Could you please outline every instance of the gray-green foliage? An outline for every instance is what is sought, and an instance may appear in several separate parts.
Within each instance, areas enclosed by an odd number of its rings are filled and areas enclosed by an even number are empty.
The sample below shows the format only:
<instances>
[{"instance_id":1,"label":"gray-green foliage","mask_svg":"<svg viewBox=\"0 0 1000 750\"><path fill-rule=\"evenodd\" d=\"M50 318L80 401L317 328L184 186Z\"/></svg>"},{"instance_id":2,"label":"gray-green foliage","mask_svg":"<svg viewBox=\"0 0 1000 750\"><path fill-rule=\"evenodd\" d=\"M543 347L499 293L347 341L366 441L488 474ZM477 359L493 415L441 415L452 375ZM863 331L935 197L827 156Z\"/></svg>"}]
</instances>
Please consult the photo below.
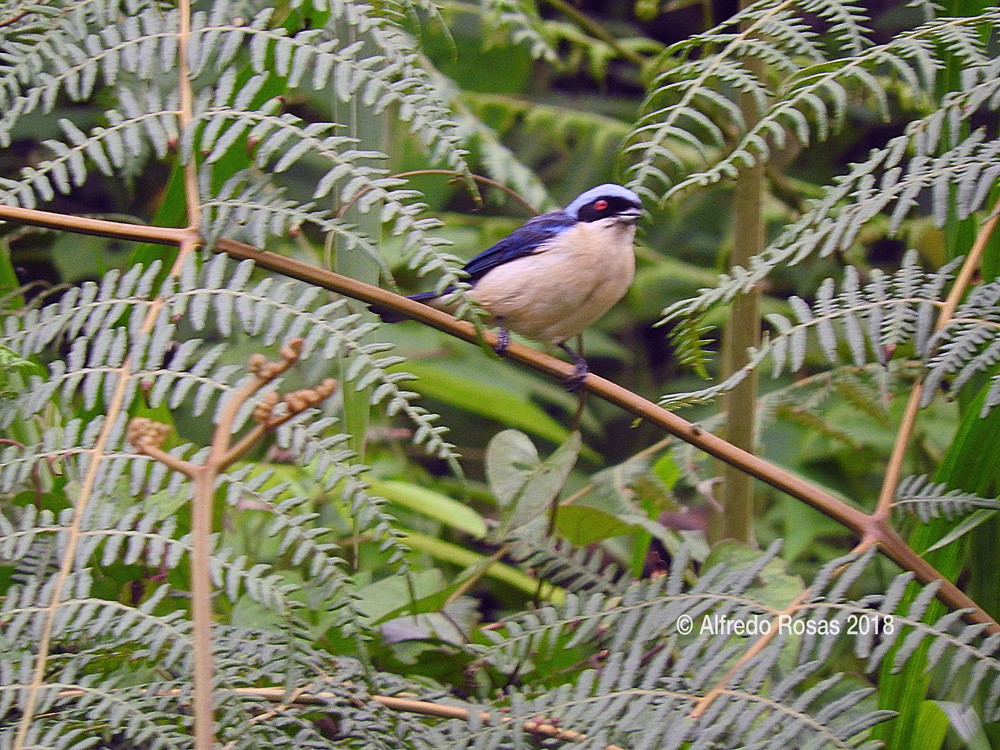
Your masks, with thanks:
<instances>
[{"instance_id":1,"label":"gray-green foliage","mask_svg":"<svg viewBox=\"0 0 1000 750\"><path fill-rule=\"evenodd\" d=\"M404 417L423 451L452 461L453 451L436 419L417 404L377 326L348 303L296 282L257 277L253 265L205 255L170 271L156 262L71 288L57 300L4 317L0 353L47 362L43 375L26 366L3 385L0 425L19 434L0 449L0 561L6 586L0 609L0 748L24 731L22 746L82 748L113 740L127 747L189 748L192 634L182 595L192 542L183 518L191 482L138 451L125 439L129 412L186 412L211 426L245 376L245 365L225 356L235 339L265 350L301 336L305 366L341 360L348 387L369 391L371 406ZM356 602L352 571L314 505L314 493L346 507L355 534L376 541L395 574L408 571L396 521L365 487L364 471L334 413L312 409L278 430L277 441L312 480L305 488L250 463L233 465L219 479L220 504L268 509L262 535L299 575L255 562L213 538L210 571L221 615L214 628L218 735L227 746L514 747L528 744L523 722L555 717L587 747L868 747L869 727L890 717L871 705L867 683L823 668L842 636L780 637L744 662L748 641L729 635L681 636L678 617L774 620L781 605L758 581L776 570L777 547L745 564L697 568L678 554L668 576L635 581L595 554L524 539L515 559L568 592L565 603L509 618L469 658L503 676L527 675L519 687L466 702L471 720L432 721L383 709L369 697L403 691L439 702L444 696L365 662L369 624ZM418 194L337 122L306 120L271 91L320 93L372 115L391 112L434 164L468 176L467 149L475 148L492 175L543 203L541 181L477 115L474 96L458 103L407 29L418 18L440 21L430 3L312 3L329 17L322 28L286 31L265 2L216 2L192 15L188 52L194 91L190 123L181 123L176 80L179 18L172 4L137 0L64 0L37 4L0 29L0 146L9 146L19 126L68 102L104 101L103 121L83 127L64 115L38 161L0 184L0 204L37 207L80 188L94 172L135 183L150 159L197 165L202 239L240 238L262 246L306 226L337 238L339 252L366 253L388 277L380 240L339 215L346 203L377 218L418 274L435 274L439 288L462 282ZM949 54L966 66L960 89L852 169L747 268L667 310L666 318L690 320L790 264L848 249L873 217L888 213L893 230L925 199L938 223L982 210L999 170L995 135L966 125L972 112L1000 107L998 64L979 37L998 23L996 10L958 21L933 18L886 44L876 46L862 11L851 2L779 3L757 2L726 26L675 45L663 58L685 58L656 77L624 153L631 183L655 199L727 178L790 142L822 140L844 120L848 97L860 94L885 109L890 75L914 96L935 97L935 70ZM847 269L842 280L826 280L812 303L796 298L751 366L771 358L776 371L801 367L812 331L830 362L881 363L906 346L926 365L929 399L948 378L956 389L1000 360L995 282L979 288L940 331L933 324L954 267L927 272L913 253L893 275ZM836 560L795 605L796 621L842 623L861 615L900 626L877 641L860 633L852 645L869 674L894 653L896 667L927 638L948 687L963 678L966 703L982 690L985 717L997 717L997 643L951 613L931 624L920 623L933 589L900 608L906 576L895 578L882 595L852 600L847 591L869 561ZM541 58L553 59L557 34L532 3L495 0L485 10ZM550 496L562 486L579 446L544 461L529 453L500 467L512 482L511 501L533 482ZM897 500L928 517L995 507L995 501L952 493L919 477L901 485ZM534 670L560 650L586 647L597 665L557 684ZM541 109L532 115L543 126L620 134L621 123ZM108 589L106 570L141 568L136 580L160 582L131 596ZM305 689L312 702L275 706L250 688ZM354 659L329 652L316 636L317 621L352 645ZM298 195L284 177L301 168L316 176L311 195ZM203 444L169 444L172 456L198 462L208 453ZM735 94L753 97L756 121L745 122ZM722 690L697 720L690 710L715 686ZM323 736L318 714L336 717L338 739ZM61 492L58 509L35 507L37 495ZM233 613L254 613L258 628L237 628ZM765 63L771 74L762 81L747 66L747 57ZM1 2L0 19L17 17L22 3ZM252 405L243 405L234 427L247 429ZM807 16L830 24L822 38L808 26ZM247 156L240 170L226 164L234 149ZM997 379L984 409L1000 401ZM713 398L732 381L697 396Z\"/></svg>"},{"instance_id":2,"label":"gray-green foliage","mask_svg":"<svg viewBox=\"0 0 1000 750\"><path fill-rule=\"evenodd\" d=\"M629 169L633 185L664 198L692 186L713 183L751 164L767 162L793 139L802 144L825 139L845 121L849 90L863 92L882 112L889 106L888 82L896 78L909 94L934 103L927 115L909 122L904 132L857 162L746 267L723 274L716 286L664 310L665 321L679 321L678 340L689 343L697 339L698 318L711 306L733 300L779 269L851 249L867 227L888 217L889 234L898 233L904 221L924 205L939 228L950 218L965 219L988 207L1000 168L1000 141L986 128L971 126L972 117L1000 109L1000 62L985 41L1000 23L995 7L970 18L933 18L881 45L872 43L861 7L848 3L783 4L756 3L718 30L677 43L673 51L706 53L664 74L649 97L650 121L635 128L627 151L641 156ZM877 360L892 355L892 344L910 335L919 322L918 352L929 368L925 405L946 378L960 388L972 375L989 370L997 358L997 331L991 302L994 284L983 285L963 306L955 322L926 341L937 318L930 304L944 299L948 282L935 271L922 288L911 287L920 272L913 254L885 289L877 272L866 282L850 267L842 280L827 280L818 292L815 309L793 300L794 323L785 316L771 316L777 330L769 349L776 371L802 365L807 330L816 330L825 356L835 360L837 348L846 348L856 364L868 360L866 337ZM959 87L942 95L938 91L938 73L946 63L962 66ZM676 406L714 397L739 381L732 381L692 395L670 395L664 402ZM736 105L736 92L751 95L757 121L748 124ZM803 16L817 12L831 25L825 34L816 35ZM752 60L764 63L769 76L760 80L747 65ZM740 139L732 146L724 123L736 123ZM915 307L906 301L911 290L927 300ZM996 404L998 388L994 388L983 413ZM697 149L701 163L687 157ZM766 359L759 352L752 367Z\"/></svg>"},{"instance_id":3,"label":"gray-green foliage","mask_svg":"<svg viewBox=\"0 0 1000 750\"><path fill-rule=\"evenodd\" d=\"M830 563L806 592L789 577L784 602L767 599L776 589L760 587L759 581L776 578L773 549L744 565L718 565L705 570L693 586L683 585L683 567L673 567L671 575L635 582L617 594L589 590L571 594L562 607L548 607L506 621L501 631L487 631L491 644L483 649L484 658L506 671L528 669L580 644L596 642L610 654L601 669L585 672L577 682L539 695L527 690L513 702L510 718L525 720L537 715L558 717L559 724L587 734L586 747L602 747L609 743L632 748L745 746L767 748L875 747L866 740L868 728L893 716L870 705L871 689L842 674L817 676L836 643L850 641L866 672L873 673L890 654L894 668L902 667L921 643L929 640L945 691L960 675L962 699L972 701L982 686L988 695L983 713L993 721L1000 711L1000 637L976 640L983 627L962 625L959 613L951 613L930 624L921 621L936 587L926 587L904 611L899 605L911 575L898 576L883 594L852 600L846 593L871 562L872 553L849 556ZM735 625L773 633L766 647L747 657L746 641ZM691 712L712 688L719 689L696 721ZM486 736L499 729L483 727Z\"/></svg>"},{"instance_id":4,"label":"gray-green foliage","mask_svg":"<svg viewBox=\"0 0 1000 750\"><path fill-rule=\"evenodd\" d=\"M910 476L901 481L896 492L895 505L916 514L921 520L926 521L942 516L949 518L970 513L978 509L984 509L993 511L1000 510L1000 500L982 497L958 490L949 490L945 484L931 481L925 476Z\"/></svg>"},{"instance_id":5,"label":"gray-green foliage","mask_svg":"<svg viewBox=\"0 0 1000 750\"><path fill-rule=\"evenodd\" d=\"M734 175L743 167L768 159L794 139L803 144L825 139L845 121L851 95L864 94L883 114L889 111L886 76L897 78L915 95L933 96L942 55L952 55L968 70L975 71L995 63L984 43L983 26L996 26L1000 16L993 8L980 15L956 19L931 17L935 9L928 3L918 3L928 20L915 29L901 33L885 44L875 44L863 5L851 2L772 3L765 0L754 4L711 31L677 42L665 54L690 59L660 75L646 99L646 112L624 152L635 159L629 170L634 184L661 199L694 185L709 184ZM752 101L753 120L748 122L736 101L738 94ZM820 16L829 26L820 34L810 19ZM751 69L756 62L764 65L769 74L763 79ZM737 139L728 129L735 124ZM705 168L690 167L699 161Z\"/></svg>"}]
</instances>

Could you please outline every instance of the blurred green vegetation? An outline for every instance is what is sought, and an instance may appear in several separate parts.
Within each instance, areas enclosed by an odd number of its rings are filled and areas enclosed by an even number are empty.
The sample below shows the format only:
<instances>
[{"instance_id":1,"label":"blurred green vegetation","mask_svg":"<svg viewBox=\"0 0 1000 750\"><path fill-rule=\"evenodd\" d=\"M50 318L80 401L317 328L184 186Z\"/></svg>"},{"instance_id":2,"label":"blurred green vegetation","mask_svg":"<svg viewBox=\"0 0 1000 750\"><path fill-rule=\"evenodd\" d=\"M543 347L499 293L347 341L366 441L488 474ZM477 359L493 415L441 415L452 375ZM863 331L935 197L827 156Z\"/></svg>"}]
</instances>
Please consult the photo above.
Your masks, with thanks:
<instances>
[{"instance_id":1,"label":"blurred green vegetation","mask_svg":"<svg viewBox=\"0 0 1000 750\"><path fill-rule=\"evenodd\" d=\"M503 683L500 675L468 677L469 659L455 645L482 639L475 628L539 600L562 601L560 586L544 585L510 558L504 540L513 530L544 537L551 501L567 503L552 525L555 535L579 545L598 544L607 564L639 576L655 572L684 543L706 567L712 559L703 535L711 497L712 464L603 402L588 398L576 422L577 397L550 380L431 329L405 322L377 333L408 361L396 367L418 377L408 385L449 429L461 466L428 456L412 446L407 422L369 410L367 394L344 389L327 409L342 418L372 493L385 499L408 547L412 576L404 582L387 552L357 532L347 503L309 483L311 468L286 461L278 450L260 448L243 465L308 496L325 541L340 542L350 563L360 612L387 637L371 646L377 666L470 693ZM653 61L671 42L702 32L735 11L728 3L635 3L622 1L573 5L621 47L616 49L555 5L542 4L537 25L557 55L541 60L478 2L442 2L439 18L412 17L408 21L430 66L444 76L451 106L468 137L471 170L507 184L540 212L564 205L585 188L623 178L622 144L642 111L652 67L635 65L626 52ZM627 298L583 336L591 369L648 398L704 387L704 380L673 356L668 327L658 326L663 308L715 284L731 249L732 184L722 183L650 208L638 238L636 280ZM828 363L817 347L799 371L774 378L761 374L759 454L867 510L872 510L913 374L905 363L857 368L851 378L827 379ZM770 239L778 235L837 174L935 106L887 80L888 120L861 98L849 104L846 124L827 140L810 146L790 145L771 160L764 206ZM820 283L850 263L864 272L897 268L905 250L914 247L930 268L967 251L979 216L937 227L920 213L890 237L886 221L871 221L848 250L777 270L764 284L763 313L788 312L791 295L813 300ZM13 295L12 270L25 294L4 297L10 307L55 299L62 288L165 252L94 237L6 227L0 275L4 295ZM978 419L986 378L977 396L936 402L922 412L904 474L925 474L988 497L997 494L997 411ZM785 563L769 582L778 603L793 598L821 565L851 549L850 533L830 519L768 488L758 487L756 534L761 546L782 538ZM530 214L501 191L444 174L422 173L408 178L460 258L469 259L515 228ZM175 160L148 160L124 180L93 173L82 187L53 201L51 210L176 225L184 213ZM384 151L392 174L436 169L407 126L387 113L374 118L332 102L327 91L288 93L286 110L308 120L338 121L365 147ZM269 242L266 248L409 293L433 285L410 270L399 237L382 236L380 250L392 275L307 229ZM970 592L996 617L1000 612L995 517L950 547L937 563L951 576L968 575ZM218 499L225 544L296 582L304 573L263 530L271 511L250 503L229 505ZM61 102L51 114L20 120L11 147L0 152L0 175L11 177L40 158L60 116L83 127L100 122L106 103L99 95L86 104ZM174 424L177 442L207 443L212 426L186 403L157 417ZM889 2L871 4L872 26L883 40L913 23L914 9ZM224 362L241 365L261 347L251 338L217 331L201 336L207 345L225 341ZM267 629L274 615L246 596L228 606L231 623ZM322 171L308 159L284 180L290 197L306 201ZM590 654L581 646L533 667L542 675L573 669ZM331 622L316 614L312 636L334 652L351 649ZM342 365L313 359L301 364L290 380L311 384ZM913 713L882 737L901 749L920 731ZM954 526L941 520L928 528L909 521L916 544L929 546ZM145 502L161 516L186 516L181 497L151 496ZM323 24L323 13L285 9L286 28ZM214 174L218 182L244 166L245 139ZM685 415L711 429L719 424L715 406L700 406ZM875 587L896 571L881 561L859 585ZM73 490L57 479L50 488L55 508L68 506ZM830 670L861 674L856 658L836 653ZM983 278L995 278L1000 262L996 241L986 256ZM394 639L392 627L420 627L420 639ZM719 304L706 318L707 325L721 326L728 308ZM102 582L109 589L126 586L126 573ZM898 709L903 698L894 693L882 705ZM416 614L435 615L415 625L409 621ZM719 349L714 328L706 349ZM942 86L958 71L943 71Z\"/></svg>"}]
</instances>

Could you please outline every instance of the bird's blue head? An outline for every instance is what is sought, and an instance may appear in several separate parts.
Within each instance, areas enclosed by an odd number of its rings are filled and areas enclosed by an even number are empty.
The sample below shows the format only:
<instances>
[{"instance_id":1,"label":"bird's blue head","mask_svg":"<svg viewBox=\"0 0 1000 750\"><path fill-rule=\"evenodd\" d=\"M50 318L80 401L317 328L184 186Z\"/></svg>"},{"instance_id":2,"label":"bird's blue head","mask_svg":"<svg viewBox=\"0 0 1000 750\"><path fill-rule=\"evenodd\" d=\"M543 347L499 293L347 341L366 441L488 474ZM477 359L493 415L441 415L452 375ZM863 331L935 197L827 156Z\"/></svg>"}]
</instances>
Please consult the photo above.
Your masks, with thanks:
<instances>
[{"instance_id":1,"label":"bird's blue head","mask_svg":"<svg viewBox=\"0 0 1000 750\"><path fill-rule=\"evenodd\" d=\"M579 195L564 211L578 221L590 222L611 217L620 221L636 221L640 215L642 206L640 198L632 191L619 185L610 183L598 186Z\"/></svg>"}]
</instances>

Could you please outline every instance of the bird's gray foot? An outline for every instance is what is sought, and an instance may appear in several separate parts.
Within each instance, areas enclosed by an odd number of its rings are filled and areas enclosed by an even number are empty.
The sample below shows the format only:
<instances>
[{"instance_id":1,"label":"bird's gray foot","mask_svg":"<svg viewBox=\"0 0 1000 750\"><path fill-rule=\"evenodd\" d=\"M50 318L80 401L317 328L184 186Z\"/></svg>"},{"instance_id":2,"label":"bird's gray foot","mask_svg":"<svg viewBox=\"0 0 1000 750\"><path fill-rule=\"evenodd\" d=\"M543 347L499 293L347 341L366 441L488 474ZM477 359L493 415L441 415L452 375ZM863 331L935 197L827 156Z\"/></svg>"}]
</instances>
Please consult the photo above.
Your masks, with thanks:
<instances>
[{"instance_id":1,"label":"bird's gray foot","mask_svg":"<svg viewBox=\"0 0 1000 750\"><path fill-rule=\"evenodd\" d=\"M505 356L508 350L510 342L510 334L502 319L496 319L499 326L497 337L497 342L493 347L496 354L500 356Z\"/></svg>"},{"instance_id":2,"label":"bird's gray foot","mask_svg":"<svg viewBox=\"0 0 1000 750\"><path fill-rule=\"evenodd\" d=\"M589 370L586 360L580 355L563 342L558 345L571 356L574 366L574 373L562 381L564 385L570 392L575 392L586 380Z\"/></svg>"}]
</instances>

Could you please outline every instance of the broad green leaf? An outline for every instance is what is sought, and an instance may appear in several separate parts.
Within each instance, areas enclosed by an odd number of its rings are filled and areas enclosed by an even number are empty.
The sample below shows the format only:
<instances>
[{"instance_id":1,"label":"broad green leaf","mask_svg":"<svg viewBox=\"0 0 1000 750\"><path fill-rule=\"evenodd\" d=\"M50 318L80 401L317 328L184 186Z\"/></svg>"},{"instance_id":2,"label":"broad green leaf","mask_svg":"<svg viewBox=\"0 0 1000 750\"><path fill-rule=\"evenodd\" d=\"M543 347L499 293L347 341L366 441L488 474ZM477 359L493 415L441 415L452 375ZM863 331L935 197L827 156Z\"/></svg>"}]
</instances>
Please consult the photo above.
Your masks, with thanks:
<instances>
[{"instance_id":1,"label":"broad green leaf","mask_svg":"<svg viewBox=\"0 0 1000 750\"><path fill-rule=\"evenodd\" d=\"M447 562L466 567L473 574L477 573L480 566L488 565L485 576L504 583L533 596L539 593L539 581L509 565L492 561L487 556L469 550L461 546L413 531L405 531L400 540L413 550L423 552L440 561ZM540 595L542 599L558 604L564 601L565 592L560 588L545 584L541 588Z\"/></svg>"},{"instance_id":2,"label":"broad green leaf","mask_svg":"<svg viewBox=\"0 0 1000 750\"><path fill-rule=\"evenodd\" d=\"M470 507L443 494L408 482L393 480L372 481L370 489L372 493L428 517L438 521L447 526L466 533L478 539L484 537L487 532L486 522L480 514Z\"/></svg>"},{"instance_id":3,"label":"broad green leaf","mask_svg":"<svg viewBox=\"0 0 1000 750\"><path fill-rule=\"evenodd\" d=\"M412 599L420 599L434 594L445 588L445 581L440 569L430 569L423 571L412 571L407 576L395 575L384 578L356 590L356 607L373 622L377 622L387 615L398 610Z\"/></svg>"},{"instance_id":4,"label":"broad green leaf","mask_svg":"<svg viewBox=\"0 0 1000 750\"><path fill-rule=\"evenodd\" d=\"M487 447L486 464L488 481L501 507L501 527L498 533L501 538L509 531L542 517L562 488L578 457L581 442L579 433L574 432L548 459L540 460L534 446L526 435L513 430L506 430L493 438Z\"/></svg>"},{"instance_id":5,"label":"broad green leaf","mask_svg":"<svg viewBox=\"0 0 1000 750\"><path fill-rule=\"evenodd\" d=\"M924 707L931 706L943 713L946 718L945 726L950 726L958 736L962 739L969 750L992 750L992 746L986 734L981 720L974 707L948 701L928 701ZM938 745L930 744L922 745L930 750L939 746L940 741ZM941 742L943 741L945 731L941 731ZM926 729L926 725L922 725L921 729ZM921 720L924 713L922 709Z\"/></svg>"},{"instance_id":6,"label":"broad green leaf","mask_svg":"<svg viewBox=\"0 0 1000 750\"><path fill-rule=\"evenodd\" d=\"M557 528L560 534L575 545L583 546L616 536L620 536L633 530L633 526L608 513L598 509L581 505L565 505L559 508L557 519Z\"/></svg>"},{"instance_id":7,"label":"broad green leaf","mask_svg":"<svg viewBox=\"0 0 1000 750\"><path fill-rule=\"evenodd\" d=\"M407 371L417 376L418 380L408 382L407 387L422 395L497 421L555 443L561 443L570 432L534 402L509 392L498 385L491 385L466 377L455 374L446 367L427 362L409 361L405 365L390 369Z\"/></svg>"},{"instance_id":8,"label":"broad green leaf","mask_svg":"<svg viewBox=\"0 0 1000 750\"><path fill-rule=\"evenodd\" d=\"M677 481L683 474L682 470L675 461L671 453L665 452L662 456L655 461L652 467L653 472L668 490L673 488Z\"/></svg>"},{"instance_id":9,"label":"broad green leaf","mask_svg":"<svg viewBox=\"0 0 1000 750\"><path fill-rule=\"evenodd\" d=\"M530 472L534 470L541 464L536 448L527 435L516 430L505 430L492 438L487 449L486 468L488 483L501 508L507 508L514 502L526 483Z\"/></svg>"}]
</instances>

